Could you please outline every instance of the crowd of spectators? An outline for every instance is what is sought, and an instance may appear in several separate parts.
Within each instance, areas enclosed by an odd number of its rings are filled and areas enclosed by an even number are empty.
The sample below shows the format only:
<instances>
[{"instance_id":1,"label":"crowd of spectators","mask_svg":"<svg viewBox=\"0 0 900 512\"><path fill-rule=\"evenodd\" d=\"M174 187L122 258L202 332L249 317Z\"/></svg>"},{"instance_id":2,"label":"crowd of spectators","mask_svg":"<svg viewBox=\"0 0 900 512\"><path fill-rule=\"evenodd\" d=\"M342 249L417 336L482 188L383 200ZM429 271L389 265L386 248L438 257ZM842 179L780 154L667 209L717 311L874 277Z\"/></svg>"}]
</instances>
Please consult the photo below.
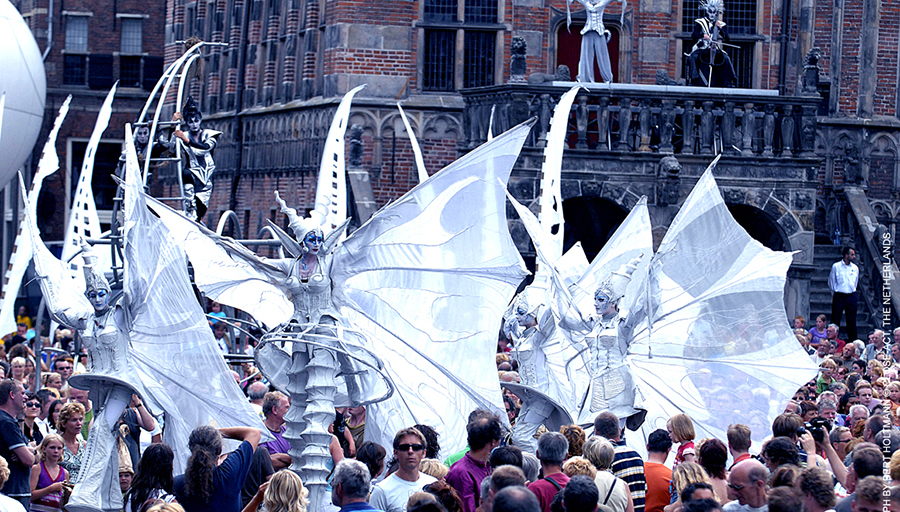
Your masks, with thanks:
<instances>
[{"instance_id":1,"label":"crowd of spectators","mask_svg":"<svg viewBox=\"0 0 900 512\"><path fill-rule=\"evenodd\" d=\"M838 511L900 510L900 418L900 346L878 329L868 336L868 342L839 340L837 328L820 316L811 330L799 316L795 321L795 336L820 369L819 375L798 390L762 436L768 439L757 448L751 442L751 427L741 423L731 424L724 439L696 438L693 422L687 414L672 415L665 428L650 432L641 455L624 440L639 433L621 430L619 418L609 411L599 412L591 426L568 425L556 432L540 429L534 454L513 445L503 424L515 423L521 403L513 393L504 392L505 419L481 409L470 412L464 449L454 454L442 453L440 444L457 445L464 440L442 440L431 425L411 425L397 432L390 447L365 440L366 408L336 408L329 451L335 466L329 478L332 499L318 511L308 511L307 491L290 455L284 418L290 408L290 398L271 387L252 363L235 364L235 378L272 436L267 443L255 428L199 426L190 437L191 454L183 474L174 474L173 449L160 442L165 417L152 418L136 395L119 422L121 441L119 464L124 507L127 512L255 512L262 509L268 512L560 512ZM68 379L86 363L59 351L36 357L27 343L18 342L0 354L0 510L60 511L79 469L93 415L88 393L68 386ZM496 359L499 380L518 382L517 365L507 341L500 342ZM221 330L226 320L217 304L211 307L210 328ZM224 438L239 440L238 449L223 454ZM234 344L226 337L223 351L233 354ZM66 332L59 333L57 346L67 346Z\"/></svg>"}]
</instances>

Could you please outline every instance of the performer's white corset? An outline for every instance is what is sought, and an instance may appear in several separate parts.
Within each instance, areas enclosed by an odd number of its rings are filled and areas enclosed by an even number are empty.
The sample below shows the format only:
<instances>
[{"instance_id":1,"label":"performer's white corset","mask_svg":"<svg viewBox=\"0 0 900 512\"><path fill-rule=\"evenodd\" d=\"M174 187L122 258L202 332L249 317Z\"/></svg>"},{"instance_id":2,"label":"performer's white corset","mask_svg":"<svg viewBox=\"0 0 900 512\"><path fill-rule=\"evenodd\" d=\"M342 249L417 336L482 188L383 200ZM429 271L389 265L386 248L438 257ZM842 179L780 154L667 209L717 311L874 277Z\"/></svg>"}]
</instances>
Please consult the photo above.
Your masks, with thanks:
<instances>
[{"instance_id":1,"label":"performer's white corset","mask_svg":"<svg viewBox=\"0 0 900 512\"><path fill-rule=\"evenodd\" d=\"M602 35L606 30L602 19L603 11L598 6L589 5L586 9L587 19L584 27L581 31L582 35L591 31L595 31Z\"/></svg>"},{"instance_id":2,"label":"performer's white corset","mask_svg":"<svg viewBox=\"0 0 900 512\"><path fill-rule=\"evenodd\" d=\"M301 323L318 323L322 315L326 315L337 317L333 304L331 294L331 281L318 270L305 281L293 276L288 280L288 288L292 296L292 300L295 309L293 319ZM300 264L299 259L295 261L294 270Z\"/></svg>"}]
</instances>

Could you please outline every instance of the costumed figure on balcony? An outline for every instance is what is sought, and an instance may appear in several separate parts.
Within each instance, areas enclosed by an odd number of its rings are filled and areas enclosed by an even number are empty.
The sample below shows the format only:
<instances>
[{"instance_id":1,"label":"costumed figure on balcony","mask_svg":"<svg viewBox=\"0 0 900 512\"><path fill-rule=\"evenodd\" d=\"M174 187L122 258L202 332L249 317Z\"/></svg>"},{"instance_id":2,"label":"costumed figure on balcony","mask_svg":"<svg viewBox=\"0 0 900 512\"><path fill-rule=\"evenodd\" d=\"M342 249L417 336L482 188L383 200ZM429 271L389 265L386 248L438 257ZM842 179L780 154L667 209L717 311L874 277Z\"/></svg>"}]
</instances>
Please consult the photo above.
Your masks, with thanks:
<instances>
[{"instance_id":1,"label":"costumed figure on balcony","mask_svg":"<svg viewBox=\"0 0 900 512\"><path fill-rule=\"evenodd\" d=\"M696 41L689 56L690 72L690 84L694 86L715 87L735 87L736 76L731 58L725 50L725 46L735 46L728 44L729 37L722 17L725 9L723 0L709 0L702 3L700 7L705 13L704 17L695 20L694 28L692 34L692 40Z\"/></svg>"},{"instance_id":2,"label":"costumed figure on balcony","mask_svg":"<svg viewBox=\"0 0 900 512\"><path fill-rule=\"evenodd\" d=\"M198 106L192 96L188 96L181 112L176 112L173 116L173 121L182 121L186 124L188 129L186 133L180 129L175 129L172 133L172 137L181 147L184 164L184 170L182 174L184 205L184 214L190 218L201 221L207 210L211 197L213 186L212 177L216 169L213 152L218 142L218 137L222 132L201 128L202 115Z\"/></svg>"},{"instance_id":3,"label":"costumed figure on balcony","mask_svg":"<svg viewBox=\"0 0 900 512\"><path fill-rule=\"evenodd\" d=\"M182 471L188 456L187 441L193 427L210 423L262 427L259 418L246 403L217 349L204 315L190 285L184 255L173 243L161 222L149 212L141 194L141 183L133 141L126 139L126 182L124 216L124 292L115 297L91 247L82 241L84 292L69 277L66 265L50 253L41 239L26 197L26 221L32 234L35 268L51 317L62 325L79 330L89 358L90 371L69 378L71 387L88 391L95 412L80 471L66 509L72 512L120 511L124 506L118 476L117 427L120 418L136 393L151 413L167 412L164 439L176 452L176 471Z\"/></svg>"},{"instance_id":4,"label":"costumed figure on balcony","mask_svg":"<svg viewBox=\"0 0 900 512\"><path fill-rule=\"evenodd\" d=\"M567 9L573 1L577 1L584 6L586 15L585 26L581 31L582 39L577 78L579 82L590 83L595 81L594 72L594 63L596 59L600 71L601 78L604 83L612 83L613 75L608 48L608 44L611 38L611 32L604 26L603 15L606 7L614 0L568 0ZM567 26L571 25L571 17L569 13ZM625 0L623 0L623 18L625 7Z\"/></svg>"},{"instance_id":5,"label":"costumed figure on balcony","mask_svg":"<svg viewBox=\"0 0 900 512\"><path fill-rule=\"evenodd\" d=\"M344 137L350 114L350 101L359 88L348 93L339 105L326 140L314 207L305 220L279 200L298 241L272 223L268 225L281 241L286 258L271 260L259 257L239 243L216 234L155 201L147 201L190 256L197 286L212 299L245 311L270 330L256 352L257 363L268 379L293 397L284 437L290 442L293 465L310 489L310 510L320 510L329 469L327 426L334 420L334 407L368 404L366 438L388 447L396 431L416 423L432 425L449 443L443 447L451 453L464 447L467 415L478 407L505 417L493 356L498 322L525 270L507 228L504 186L531 125L527 123L514 128L437 173L383 209L342 241L347 212L344 165Z\"/></svg>"}]
</instances>

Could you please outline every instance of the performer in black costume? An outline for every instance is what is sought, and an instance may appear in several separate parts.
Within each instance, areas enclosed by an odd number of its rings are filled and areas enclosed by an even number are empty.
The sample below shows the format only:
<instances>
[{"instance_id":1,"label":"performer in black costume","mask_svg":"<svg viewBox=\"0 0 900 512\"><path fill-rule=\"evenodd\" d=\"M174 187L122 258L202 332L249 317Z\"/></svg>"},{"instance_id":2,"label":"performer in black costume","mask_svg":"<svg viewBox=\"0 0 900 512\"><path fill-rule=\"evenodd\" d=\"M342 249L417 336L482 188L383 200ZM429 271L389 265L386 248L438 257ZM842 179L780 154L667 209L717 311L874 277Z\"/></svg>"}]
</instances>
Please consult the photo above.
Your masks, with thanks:
<instances>
[{"instance_id":1,"label":"performer in black costume","mask_svg":"<svg viewBox=\"0 0 900 512\"><path fill-rule=\"evenodd\" d=\"M724 48L730 39L725 28L725 24L720 18L724 10L723 0L710 0L701 4L701 8L705 10L707 16L695 20L692 38L696 42L689 57L690 69L690 84L694 86L715 87L735 87L735 71L731 60Z\"/></svg>"}]
</instances>

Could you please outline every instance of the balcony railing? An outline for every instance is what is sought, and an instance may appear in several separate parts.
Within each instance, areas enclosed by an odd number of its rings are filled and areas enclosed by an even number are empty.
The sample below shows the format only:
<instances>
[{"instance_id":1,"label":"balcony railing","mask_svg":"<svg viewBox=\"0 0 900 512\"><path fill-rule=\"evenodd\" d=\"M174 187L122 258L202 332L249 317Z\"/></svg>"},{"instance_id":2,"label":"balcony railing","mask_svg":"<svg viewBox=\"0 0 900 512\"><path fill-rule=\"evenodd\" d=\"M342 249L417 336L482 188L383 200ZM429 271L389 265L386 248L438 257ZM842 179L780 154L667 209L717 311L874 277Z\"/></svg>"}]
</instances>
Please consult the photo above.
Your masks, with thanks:
<instances>
[{"instance_id":1,"label":"balcony railing","mask_svg":"<svg viewBox=\"0 0 900 512\"><path fill-rule=\"evenodd\" d=\"M668 154L701 155L724 154L780 158L813 157L819 96L779 96L776 91L631 84L593 84L578 94L568 121L567 148L619 152L642 152ZM465 131L463 146L472 148L486 141L493 107L493 134L499 133L533 116L540 118L525 146L544 147L553 110L560 97L574 84L555 82L547 84L510 84L461 90L466 104L464 115Z\"/></svg>"}]
</instances>

